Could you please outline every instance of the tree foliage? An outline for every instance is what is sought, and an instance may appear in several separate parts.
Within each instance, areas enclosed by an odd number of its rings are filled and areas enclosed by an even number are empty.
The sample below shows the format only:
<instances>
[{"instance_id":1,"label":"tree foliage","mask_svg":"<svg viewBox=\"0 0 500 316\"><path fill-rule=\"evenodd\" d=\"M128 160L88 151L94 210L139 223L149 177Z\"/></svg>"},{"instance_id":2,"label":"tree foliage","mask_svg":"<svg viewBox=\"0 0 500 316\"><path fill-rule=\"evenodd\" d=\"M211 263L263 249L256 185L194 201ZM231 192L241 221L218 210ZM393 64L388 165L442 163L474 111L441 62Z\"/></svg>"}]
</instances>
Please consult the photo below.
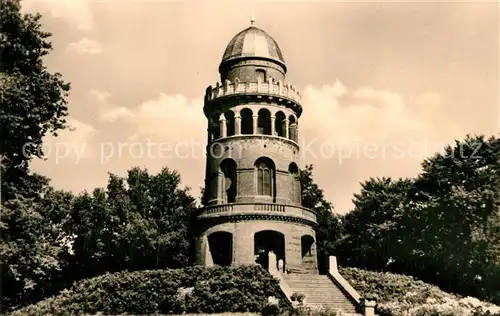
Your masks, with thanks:
<instances>
[{"instance_id":1,"label":"tree foliage","mask_svg":"<svg viewBox=\"0 0 500 316\"><path fill-rule=\"evenodd\" d=\"M29 163L33 157L43 158L43 152L41 148L44 136L51 133L55 134L66 127L65 118L67 114L66 97L70 86L63 81L60 74L49 72L44 65L42 58L51 51L50 34L42 30L40 22L41 15L21 14L19 4L15 1L0 0L0 159L2 214L0 226L3 239L0 248L2 259L2 306L15 306L44 296L57 281L65 265L61 259L65 251L62 242L61 228L67 204L71 198L71 194L53 191L48 185L49 179L30 172Z\"/></svg>"},{"instance_id":2,"label":"tree foliage","mask_svg":"<svg viewBox=\"0 0 500 316\"><path fill-rule=\"evenodd\" d=\"M344 225L347 234L340 246L342 263L365 268L407 273L442 287L447 290L500 303L500 198L500 139L495 137L487 139L483 136L467 137L464 141L456 141L455 145L446 147L443 152L422 162L423 172L415 179L398 180L382 179L371 179L364 183L360 194L355 195L355 209L345 218Z\"/></svg>"},{"instance_id":3,"label":"tree foliage","mask_svg":"<svg viewBox=\"0 0 500 316\"><path fill-rule=\"evenodd\" d=\"M70 193L49 190L44 195L43 199L36 201L32 198L27 198L19 196L6 202L2 206L2 217L0 228L3 239L0 245L0 253L2 257L2 305L14 307L35 301L53 293L54 288L61 279L62 273L66 268L68 247L62 226L65 225L67 206L71 204L73 197Z\"/></svg>"},{"instance_id":4,"label":"tree foliage","mask_svg":"<svg viewBox=\"0 0 500 316\"><path fill-rule=\"evenodd\" d=\"M74 237L73 245L75 265L82 269L78 278L98 275L102 273L129 270L168 268L177 268L185 266L189 260L189 231L190 215L194 207L195 200L189 193L189 189L180 189L180 177L178 173L165 168L158 175L151 175L145 170L134 168L128 171L128 175L125 179L111 174L106 190L97 189L91 194L86 193L76 198L71 214L71 233Z\"/></svg>"},{"instance_id":5,"label":"tree foliage","mask_svg":"<svg viewBox=\"0 0 500 316\"><path fill-rule=\"evenodd\" d=\"M421 281L412 277L400 274L396 274L385 272L377 272L364 270L356 268L339 267L339 271L344 278L360 293L362 297L370 297L376 299L377 302L376 313L381 316L412 315L436 315L459 316L469 315L474 316L500 316L500 307L479 300L471 297L460 297L456 295L444 292L436 286Z\"/></svg>"},{"instance_id":6,"label":"tree foliage","mask_svg":"<svg viewBox=\"0 0 500 316\"><path fill-rule=\"evenodd\" d=\"M42 142L44 136L51 133L56 135L58 130L66 128L65 118L67 114L66 98L70 88L69 84L63 81L59 73L50 73L43 64L42 58L49 53L52 47L48 39L52 34L43 31L40 23L41 15L21 14L18 5L11 1L1 0L0 7L0 51L1 55L0 72L0 132L2 136L0 142L0 151L2 179L2 200L13 197L17 193L23 193L23 183L29 175L29 161L34 157L43 158Z\"/></svg>"},{"instance_id":7,"label":"tree foliage","mask_svg":"<svg viewBox=\"0 0 500 316\"><path fill-rule=\"evenodd\" d=\"M387 252L396 253L405 251L399 248L405 248L399 237L404 228L398 224L406 208L408 198L407 193L413 182L408 179L393 180L389 178L372 178L362 184L361 193L354 195L354 210L346 214L343 221L345 233L338 249L338 255L343 259L345 264L353 264L371 269L382 269L388 264L395 266L399 262L390 262L391 255Z\"/></svg>"},{"instance_id":8,"label":"tree foliage","mask_svg":"<svg viewBox=\"0 0 500 316\"><path fill-rule=\"evenodd\" d=\"M186 266L190 258L190 217L196 200L189 194L189 190L180 188L180 177L178 173L165 168L159 174L151 175L146 170L131 168L126 178L111 174L106 189L97 188L90 194L85 192L78 196L50 189L37 200L24 198L12 199L4 204L1 225L1 231L4 241L0 248L4 265L2 273L3 304L11 308L21 306L51 295L68 286L74 281L111 272L151 269L178 268Z\"/></svg>"}]
</instances>

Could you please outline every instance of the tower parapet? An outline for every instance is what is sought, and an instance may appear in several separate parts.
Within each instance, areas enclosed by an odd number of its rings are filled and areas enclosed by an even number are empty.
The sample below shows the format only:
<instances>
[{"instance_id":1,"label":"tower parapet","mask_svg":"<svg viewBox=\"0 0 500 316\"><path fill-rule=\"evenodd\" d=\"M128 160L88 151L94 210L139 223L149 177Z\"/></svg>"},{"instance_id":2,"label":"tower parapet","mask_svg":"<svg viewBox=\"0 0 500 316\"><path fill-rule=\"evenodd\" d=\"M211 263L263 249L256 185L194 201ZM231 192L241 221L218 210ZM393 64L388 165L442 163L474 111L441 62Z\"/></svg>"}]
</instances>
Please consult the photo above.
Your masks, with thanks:
<instances>
[{"instance_id":1,"label":"tower parapet","mask_svg":"<svg viewBox=\"0 0 500 316\"><path fill-rule=\"evenodd\" d=\"M211 86L207 87L205 98L206 101L210 101L221 97L241 93L251 93L268 94L272 96L283 97L287 98L300 104L300 92L296 87L290 84L284 84L281 80L277 81L270 77L267 82L263 82L259 81L255 82L241 82L237 79L233 82L227 79L223 85L218 82L215 86Z\"/></svg>"},{"instance_id":2,"label":"tower parapet","mask_svg":"<svg viewBox=\"0 0 500 316\"><path fill-rule=\"evenodd\" d=\"M270 77L266 82L259 80L252 82L242 82L237 78L232 82L226 78L224 84L218 83L214 86L207 87L205 95L205 108L204 110L206 114L212 112L220 110L233 106L225 100L217 99L235 96L247 96L248 101L252 99L251 97L254 96L254 100L274 103L277 105L282 105L289 108L300 117L302 111L302 107L300 103L301 96L298 88L290 84ZM262 100L263 97L268 99Z\"/></svg>"}]
</instances>

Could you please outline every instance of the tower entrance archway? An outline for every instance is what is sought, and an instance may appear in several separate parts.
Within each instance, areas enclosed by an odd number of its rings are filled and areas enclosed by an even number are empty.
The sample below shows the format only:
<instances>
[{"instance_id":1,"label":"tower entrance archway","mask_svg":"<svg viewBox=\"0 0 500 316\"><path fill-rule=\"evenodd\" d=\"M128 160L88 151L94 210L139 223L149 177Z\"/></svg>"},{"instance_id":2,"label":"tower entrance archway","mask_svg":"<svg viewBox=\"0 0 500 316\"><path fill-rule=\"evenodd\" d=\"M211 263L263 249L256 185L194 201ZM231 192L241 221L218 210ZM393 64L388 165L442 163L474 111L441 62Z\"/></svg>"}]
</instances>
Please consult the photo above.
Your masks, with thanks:
<instances>
[{"instance_id":1,"label":"tower entrance archway","mask_svg":"<svg viewBox=\"0 0 500 316\"><path fill-rule=\"evenodd\" d=\"M316 258L315 241L313 236L309 235L305 235L301 236L301 248L302 264L302 268L308 270L315 271L316 269Z\"/></svg>"},{"instance_id":2,"label":"tower entrance archway","mask_svg":"<svg viewBox=\"0 0 500 316\"><path fill-rule=\"evenodd\" d=\"M310 235L303 235L301 238L302 257L311 256L313 255L313 246L315 242L314 237L313 237Z\"/></svg>"},{"instance_id":3,"label":"tower entrance archway","mask_svg":"<svg viewBox=\"0 0 500 316\"><path fill-rule=\"evenodd\" d=\"M269 252L273 251L276 256L276 264L280 259L286 262L285 253L285 237L283 233L277 231L271 230L263 230L265 231L260 231L254 234L254 253L257 263L263 266L264 269L269 270Z\"/></svg>"},{"instance_id":4,"label":"tower entrance archway","mask_svg":"<svg viewBox=\"0 0 500 316\"><path fill-rule=\"evenodd\" d=\"M217 265L224 266L230 266L232 262L233 258L233 235L228 232L221 232L214 232L208 236L208 242L210 251L212 258L213 263Z\"/></svg>"}]
</instances>

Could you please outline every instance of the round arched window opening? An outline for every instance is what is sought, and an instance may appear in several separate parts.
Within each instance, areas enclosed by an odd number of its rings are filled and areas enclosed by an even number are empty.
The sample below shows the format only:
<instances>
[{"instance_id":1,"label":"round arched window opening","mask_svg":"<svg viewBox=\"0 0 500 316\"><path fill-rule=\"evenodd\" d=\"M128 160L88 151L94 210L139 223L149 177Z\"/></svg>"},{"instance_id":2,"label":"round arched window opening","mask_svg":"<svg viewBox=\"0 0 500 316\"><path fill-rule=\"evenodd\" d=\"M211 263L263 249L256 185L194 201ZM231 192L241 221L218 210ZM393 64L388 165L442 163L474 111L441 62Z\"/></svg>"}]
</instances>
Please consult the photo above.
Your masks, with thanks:
<instances>
[{"instance_id":1,"label":"round arched window opening","mask_svg":"<svg viewBox=\"0 0 500 316\"><path fill-rule=\"evenodd\" d=\"M256 190L257 195L273 197L273 199L276 195L275 167L273 161L268 158L262 157L257 160L255 164L256 172Z\"/></svg>"}]
</instances>

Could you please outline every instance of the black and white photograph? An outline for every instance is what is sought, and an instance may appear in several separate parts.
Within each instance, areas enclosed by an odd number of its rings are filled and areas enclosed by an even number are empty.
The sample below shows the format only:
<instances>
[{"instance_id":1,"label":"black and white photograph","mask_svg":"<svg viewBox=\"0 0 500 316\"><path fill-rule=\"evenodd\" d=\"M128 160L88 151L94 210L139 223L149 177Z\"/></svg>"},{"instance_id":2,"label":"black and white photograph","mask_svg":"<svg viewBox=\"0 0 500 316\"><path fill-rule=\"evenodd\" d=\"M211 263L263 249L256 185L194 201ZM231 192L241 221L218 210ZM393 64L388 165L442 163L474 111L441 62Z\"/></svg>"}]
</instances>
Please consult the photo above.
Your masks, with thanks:
<instances>
[{"instance_id":1,"label":"black and white photograph","mask_svg":"<svg viewBox=\"0 0 500 316\"><path fill-rule=\"evenodd\" d=\"M0 314L10 316L122 315L229 316L500 316L500 1L315 0L0 0L0 283Z\"/></svg>"}]
</instances>

